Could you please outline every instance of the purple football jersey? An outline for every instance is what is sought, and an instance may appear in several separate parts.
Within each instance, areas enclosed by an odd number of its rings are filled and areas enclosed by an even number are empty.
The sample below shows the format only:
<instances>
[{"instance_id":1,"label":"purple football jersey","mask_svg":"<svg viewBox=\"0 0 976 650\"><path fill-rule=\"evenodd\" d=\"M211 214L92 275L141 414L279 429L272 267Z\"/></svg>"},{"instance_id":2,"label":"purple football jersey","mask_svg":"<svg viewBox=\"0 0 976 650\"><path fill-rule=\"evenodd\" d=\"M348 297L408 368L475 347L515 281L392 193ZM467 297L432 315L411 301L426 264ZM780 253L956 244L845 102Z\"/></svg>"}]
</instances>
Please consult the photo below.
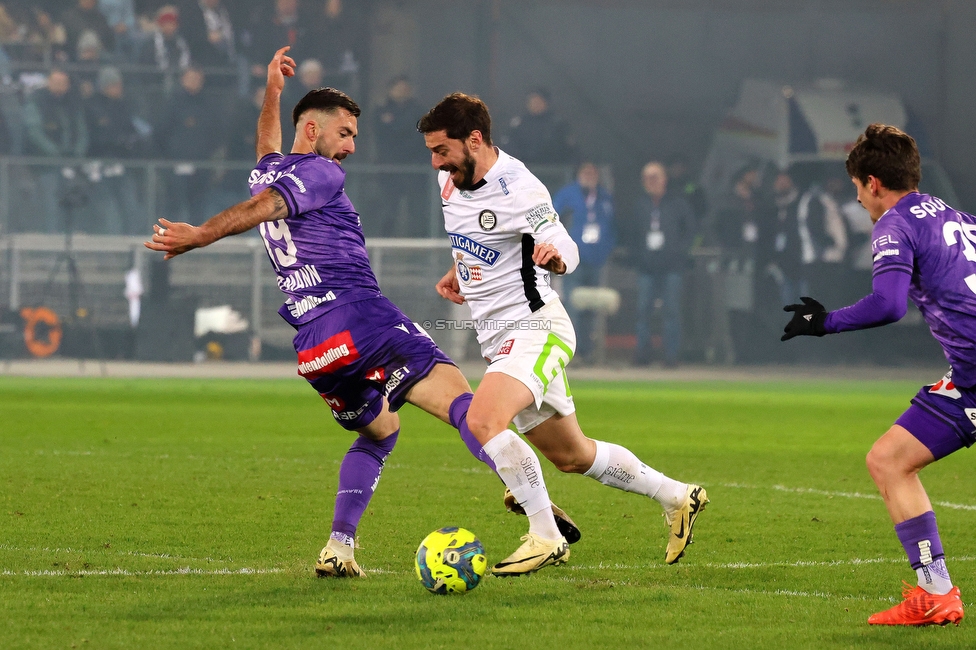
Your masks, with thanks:
<instances>
[{"instance_id":1,"label":"purple football jersey","mask_svg":"<svg viewBox=\"0 0 976 650\"><path fill-rule=\"evenodd\" d=\"M915 192L904 197L877 222L871 234L875 276L893 271L912 274L908 295L921 312L933 335L941 345L953 371L953 380L956 385L970 387L976 385L976 217L953 209L936 197Z\"/></svg>"},{"instance_id":2,"label":"purple football jersey","mask_svg":"<svg viewBox=\"0 0 976 650\"><path fill-rule=\"evenodd\" d=\"M314 154L291 154L271 153L262 158L250 175L249 184L252 197L270 187L282 196L288 208L288 218L260 224L260 231L276 274L279 288L289 297L278 311L286 321L295 326L308 322L328 311L356 301L380 296L380 289L370 266L359 216L344 190L345 171L333 160Z\"/></svg>"}]
</instances>

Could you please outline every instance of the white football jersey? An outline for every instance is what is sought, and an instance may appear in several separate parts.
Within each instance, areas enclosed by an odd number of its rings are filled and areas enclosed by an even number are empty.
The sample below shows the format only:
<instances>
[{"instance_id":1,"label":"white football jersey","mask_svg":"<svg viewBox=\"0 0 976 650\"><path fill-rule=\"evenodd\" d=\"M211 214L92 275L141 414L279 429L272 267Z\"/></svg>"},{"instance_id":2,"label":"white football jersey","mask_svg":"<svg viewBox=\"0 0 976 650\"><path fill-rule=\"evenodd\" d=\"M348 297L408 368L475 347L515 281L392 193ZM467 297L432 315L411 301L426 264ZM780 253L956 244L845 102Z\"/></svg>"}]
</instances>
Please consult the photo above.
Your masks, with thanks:
<instances>
[{"instance_id":1,"label":"white football jersey","mask_svg":"<svg viewBox=\"0 0 976 650\"><path fill-rule=\"evenodd\" d=\"M449 172L441 171L438 175L446 230L449 236L461 294L466 298L474 320L513 321L523 319L558 297L550 285L550 273L534 264L531 258L536 243L559 241L558 250L578 259L576 248L558 217L547 189L520 161L497 149L498 159L474 190L458 190L451 180ZM495 328L478 326L478 338L481 343L493 334ZM564 251L570 245L573 251Z\"/></svg>"}]
</instances>

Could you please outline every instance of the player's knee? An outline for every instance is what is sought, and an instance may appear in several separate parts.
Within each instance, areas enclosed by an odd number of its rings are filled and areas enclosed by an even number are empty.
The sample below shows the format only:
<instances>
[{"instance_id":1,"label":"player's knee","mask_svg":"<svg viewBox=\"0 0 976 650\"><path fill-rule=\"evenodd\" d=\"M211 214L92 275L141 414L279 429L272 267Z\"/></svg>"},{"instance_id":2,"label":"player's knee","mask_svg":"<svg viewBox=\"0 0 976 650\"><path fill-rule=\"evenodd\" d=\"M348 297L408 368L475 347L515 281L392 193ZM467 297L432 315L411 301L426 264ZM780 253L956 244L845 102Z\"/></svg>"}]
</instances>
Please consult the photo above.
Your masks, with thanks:
<instances>
[{"instance_id":1,"label":"player's knee","mask_svg":"<svg viewBox=\"0 0 976 650\"><path fill-rule=\"evenodd\" d=\"M905 468L901 467L898 457L888 445L882 439L875 442L866 457L866 464L869 472L875 482L879 484L884 482L890 477L897 476L905 473Z\"/></svg>"},{"instance_id":2,"label":"player's knee","mask_svg":"<svg viewBox=\"0 0 976 650\"><path fill-rule=\"evenodd\" d=\"M502 423L497 421L490 411L472 406L467 413L466 419L467 425L472 434L480 441L488 440L496 434L507 428L508 423Z\"/></svg>"}]
</instances>

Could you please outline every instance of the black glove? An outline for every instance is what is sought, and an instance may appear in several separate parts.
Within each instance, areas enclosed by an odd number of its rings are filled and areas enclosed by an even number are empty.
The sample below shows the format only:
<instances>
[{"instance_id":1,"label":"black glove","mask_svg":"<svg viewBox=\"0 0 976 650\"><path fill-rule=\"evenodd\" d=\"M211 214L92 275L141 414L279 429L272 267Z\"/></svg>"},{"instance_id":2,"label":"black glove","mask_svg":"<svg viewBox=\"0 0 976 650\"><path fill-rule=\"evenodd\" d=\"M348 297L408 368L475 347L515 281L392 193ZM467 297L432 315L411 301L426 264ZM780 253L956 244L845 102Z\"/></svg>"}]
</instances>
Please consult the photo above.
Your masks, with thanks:
<instances>
[{"instance_id":1,"label":"black glove","mask_svg":"<svg viewBox=\"0 0 976 650\"><path fill-rule=\"evenodd\" d=\"M791 304L782 309L787 312L794 312L791 320L785 327L781 341L786 341L796 336L802 335L822 337L827 333L824 324L828 313L822 304L809 297L801 297L802 304Z\"/></svg>"}]
</instances>

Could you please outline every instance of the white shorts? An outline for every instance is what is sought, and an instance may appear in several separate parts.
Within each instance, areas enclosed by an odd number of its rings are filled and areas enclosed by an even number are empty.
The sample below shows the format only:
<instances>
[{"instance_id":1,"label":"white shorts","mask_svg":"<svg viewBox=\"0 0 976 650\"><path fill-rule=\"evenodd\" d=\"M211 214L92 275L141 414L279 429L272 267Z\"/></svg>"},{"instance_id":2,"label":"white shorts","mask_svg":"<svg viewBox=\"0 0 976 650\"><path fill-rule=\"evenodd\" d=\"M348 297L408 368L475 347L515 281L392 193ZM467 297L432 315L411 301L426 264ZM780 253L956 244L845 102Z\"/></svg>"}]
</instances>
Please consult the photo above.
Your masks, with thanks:
<instances>
[{"instance_id":1,"label":"white shorts","mask_svg":"<svg viewBox=\"0 0 976 650\"><path fill-rule=\"evenodd\" d=\"M519 380L532 392L534 403L516 415L513 421L519 433L525 434L557 413L564 416L574 413L575 407L565 370L576 350L576 334L569 316L560 301L555 299L521 322L518 329L501 330L482 344L482 354L489 363L486 373L500 372Z\"/></svg>"}]
</instances>

